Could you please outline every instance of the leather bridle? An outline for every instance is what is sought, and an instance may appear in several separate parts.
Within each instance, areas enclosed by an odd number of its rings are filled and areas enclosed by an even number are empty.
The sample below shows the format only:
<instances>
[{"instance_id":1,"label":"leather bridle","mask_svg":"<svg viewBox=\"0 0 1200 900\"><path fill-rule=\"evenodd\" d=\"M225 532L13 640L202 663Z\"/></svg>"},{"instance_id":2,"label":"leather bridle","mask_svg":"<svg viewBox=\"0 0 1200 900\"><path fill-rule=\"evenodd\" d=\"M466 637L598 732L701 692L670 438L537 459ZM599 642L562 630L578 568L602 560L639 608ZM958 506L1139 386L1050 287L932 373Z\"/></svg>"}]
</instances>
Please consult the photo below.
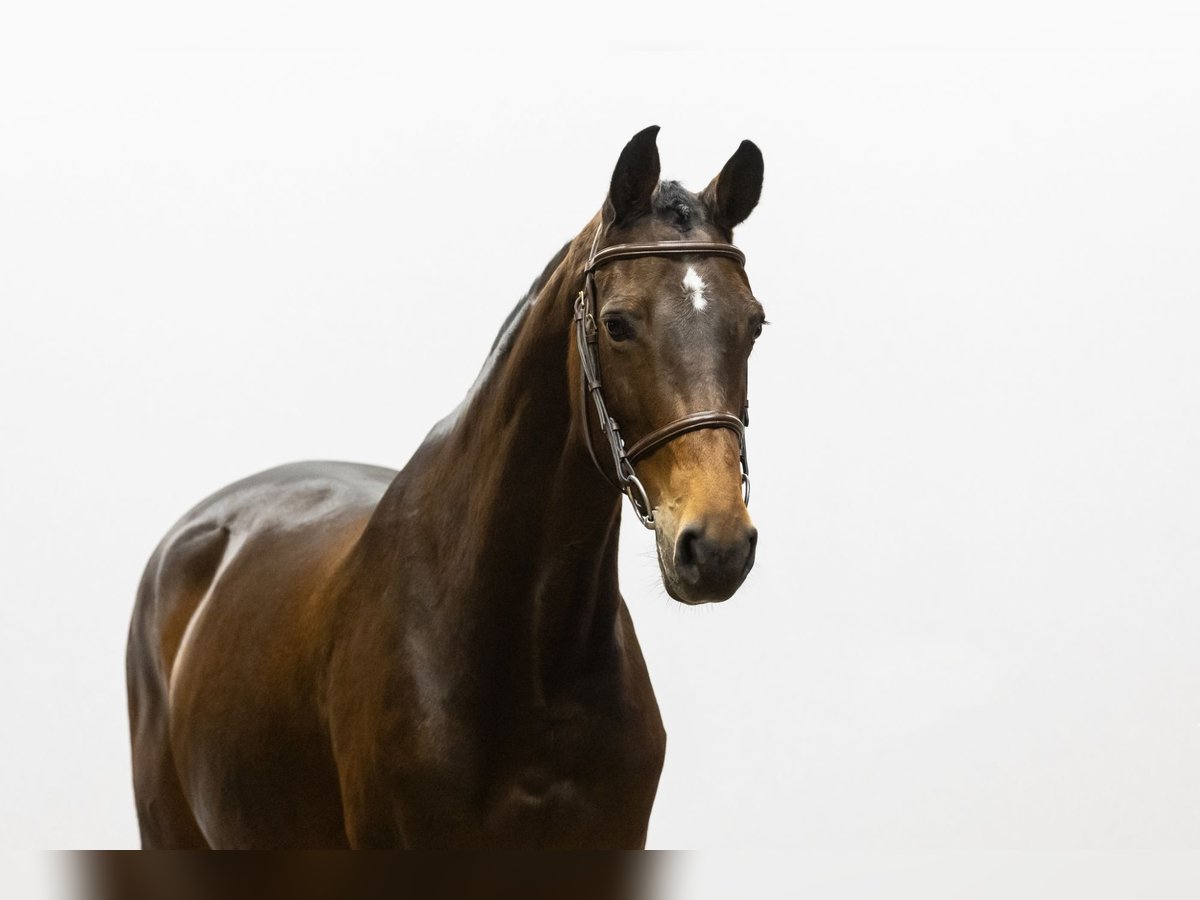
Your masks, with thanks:
<instances>
[{"instance_id":1,"label":"leather bridle","mask_svg":"<svg viewBox=\"0 0 1200 900\"><path fill-rule=\"evenodd\" d=\"M744 403L741 416L714 410L694 412L672 421L648 433L626 448L617 423L609 414L603 397L597 350L599 331L596 318L598 307L594 274L597 269L616 260L655 256L703 255L728 257L744 267L745 257L741 250L729 243L694 241L667 241L619 244L596 251L595 242L584 275L584 285L575 300L574 315L576 342L581 364L581 410L588 453L599 472L614 486L628 497L643 526L653 529L655 521L646 491L634 471L634 463L682 434L705 428L726 428L735 432L739 441L744 503L749 504L749 473L746 448L745 428L748 424L748 400ZM589 393L611 451L615 481L600 463L594 450L586 397Z\"/></svg>"}]
</instances>

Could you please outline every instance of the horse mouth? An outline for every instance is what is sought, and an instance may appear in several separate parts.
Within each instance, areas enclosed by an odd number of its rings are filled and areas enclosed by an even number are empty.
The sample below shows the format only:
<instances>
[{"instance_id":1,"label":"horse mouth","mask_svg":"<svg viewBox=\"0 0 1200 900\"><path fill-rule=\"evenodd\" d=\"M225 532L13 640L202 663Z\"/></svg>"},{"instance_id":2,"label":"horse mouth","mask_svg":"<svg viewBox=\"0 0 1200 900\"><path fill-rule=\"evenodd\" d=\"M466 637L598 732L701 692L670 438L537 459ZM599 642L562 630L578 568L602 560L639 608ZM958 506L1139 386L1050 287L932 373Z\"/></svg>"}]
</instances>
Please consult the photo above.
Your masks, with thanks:
<instances>
[{"instance_id":1,"label":"horse mouth","mask_svg":"<svg viewBox=\"0 0 1200 900\"><path fill-rule=\"evenodd\" d=\"M741 584L734 585L725 591L698 593L678 580L664 572L663 577L663 584L668 594L673 599L686 605L695 606L724 602L732 597Z\"/></svg>"},{"instance_id":2,"label":"horse mouth","mask_svg":"<svg viewBox=\"0 0 1200 900\"><path fill-rule=\"evenodd\" d=\"M664 577L664 586L668 594L672 599L689 606L697 606L723 602L728 599L732 594L724 596L706 596L695 598L690 598L682 594L677 585L669 579Z\"/></svg>"}]
</instances>

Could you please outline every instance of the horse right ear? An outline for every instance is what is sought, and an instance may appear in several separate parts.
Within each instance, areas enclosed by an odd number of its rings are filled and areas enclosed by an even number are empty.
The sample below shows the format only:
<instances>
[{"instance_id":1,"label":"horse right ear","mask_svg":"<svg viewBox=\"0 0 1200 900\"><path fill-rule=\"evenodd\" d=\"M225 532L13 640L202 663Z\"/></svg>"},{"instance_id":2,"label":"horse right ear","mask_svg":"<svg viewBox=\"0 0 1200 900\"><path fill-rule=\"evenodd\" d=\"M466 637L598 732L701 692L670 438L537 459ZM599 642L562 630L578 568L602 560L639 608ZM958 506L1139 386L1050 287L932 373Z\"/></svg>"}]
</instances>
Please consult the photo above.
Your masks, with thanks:
<instances>
[{"instance_id":1,"label":"horse right ear","mask_svg":"<svg viewBox=\"0 0 1200 900\"><path fill-rule=\"evenodd\" d=\"M762 189L764 168L762 153L752 141L744 140L716 178L706 187L701 196L710 209L715 223L730 232L748 217L759 201Z\"/></svg>"},{"instance_id":2,"label":"horse right ear","mask_svg":"<svg viewBox=\"0 0 1200 900\"><path fill-rule=\"evenodd\" d=\"M655 125L644 129L633 136L623 150L614 169L608 197L604 209L604 220L606 224L622 225L650 212L652 195L658 185L660 176L660 160L656 143L656 136L660 129Z\"/></svg>"}]
</instances>

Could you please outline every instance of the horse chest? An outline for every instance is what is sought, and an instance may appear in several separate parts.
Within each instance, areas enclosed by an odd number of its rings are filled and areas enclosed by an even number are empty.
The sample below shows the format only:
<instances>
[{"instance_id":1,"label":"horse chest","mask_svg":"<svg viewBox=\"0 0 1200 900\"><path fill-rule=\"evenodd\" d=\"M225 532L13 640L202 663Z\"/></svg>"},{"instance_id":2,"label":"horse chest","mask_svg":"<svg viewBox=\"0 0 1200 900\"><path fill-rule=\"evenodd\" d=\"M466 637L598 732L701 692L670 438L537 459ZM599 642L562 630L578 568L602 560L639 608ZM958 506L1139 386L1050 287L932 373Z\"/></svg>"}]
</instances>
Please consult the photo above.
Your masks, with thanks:
<instances>
[{"instance_id":1,"label":"horse chest","mask_svg":"<svg viewBox=\"0 0 1200 900\"><path fill-rule=\"evenodd\" d=\"M664 740L656 708L648 718L641 709L603 709L576 702L562 702L536 710L497 711L485 722L459 720L440 735L427 735L441 751L407 758L397 773L396 808L403 822L403 843L410 846L641 847L663 760Z\"/></svg>"},{"instance_id":2,"label":"horse chest","mask_svg":"<svg viewBox=\"0 0 1200 900\"><path fill-rule=\"evenodd\" d=\"M405 624L360 629L333 658L330 682L331 735L341 777L349 837L355 846L518 846L637 847L642 845L663 759L665 739L654 695L636 641L622 633L596 649L586 670L541 680L491 646L468 643L472 630L437 630ZM404 647L400 657L377 648ZM377 664L363 667L362 660L375 658ZM415 608L416 602L391 607Z\"/></svg>"},{"instance_id":3,"label":"horse chest","mask_svg":"<svg viewBox=\"0 0 1200 900\"><path fill-rule=\"evenodd\" d=\"M522 843L543 846L637 846L644 838L645 825L655 793L663 758L661 727L640 717L615 717L574 703L548 709L533 727L515 729L510 739L500 741L494 758L501 761L483 794L487 799L483 812L484 832L502 843L519 835Z\"/></svg>"}]
</instances>

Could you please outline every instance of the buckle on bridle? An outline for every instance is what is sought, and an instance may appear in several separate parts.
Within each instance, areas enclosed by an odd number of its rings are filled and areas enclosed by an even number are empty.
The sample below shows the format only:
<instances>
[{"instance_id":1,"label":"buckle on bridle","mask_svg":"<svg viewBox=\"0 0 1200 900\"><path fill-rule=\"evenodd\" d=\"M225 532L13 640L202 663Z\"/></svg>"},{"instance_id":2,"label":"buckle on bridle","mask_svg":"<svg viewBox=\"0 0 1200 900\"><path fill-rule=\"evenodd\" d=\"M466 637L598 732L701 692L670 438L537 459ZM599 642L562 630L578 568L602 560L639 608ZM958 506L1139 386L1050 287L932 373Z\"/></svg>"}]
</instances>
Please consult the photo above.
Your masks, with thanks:
<instances>
[{"instance_id":1,"label":"buckle on bridle","mask_svg":"<svg viewBox=\"0 0 1200 900\"><path fill-rule=\"evenodd\" d=\"M648 528L653 529L655 522L653 512L645 488L637 477L630 462L627 457L622 456L619 471L620 477L624 484L624 492L629 499L643 525Z\"/></svg>"}]
</instances>

